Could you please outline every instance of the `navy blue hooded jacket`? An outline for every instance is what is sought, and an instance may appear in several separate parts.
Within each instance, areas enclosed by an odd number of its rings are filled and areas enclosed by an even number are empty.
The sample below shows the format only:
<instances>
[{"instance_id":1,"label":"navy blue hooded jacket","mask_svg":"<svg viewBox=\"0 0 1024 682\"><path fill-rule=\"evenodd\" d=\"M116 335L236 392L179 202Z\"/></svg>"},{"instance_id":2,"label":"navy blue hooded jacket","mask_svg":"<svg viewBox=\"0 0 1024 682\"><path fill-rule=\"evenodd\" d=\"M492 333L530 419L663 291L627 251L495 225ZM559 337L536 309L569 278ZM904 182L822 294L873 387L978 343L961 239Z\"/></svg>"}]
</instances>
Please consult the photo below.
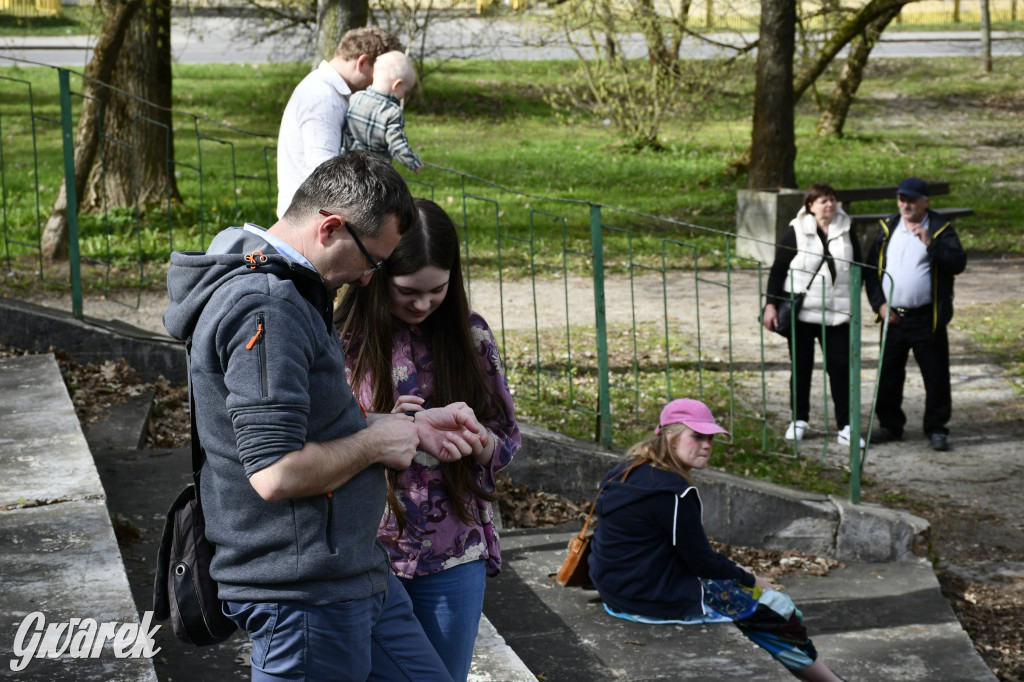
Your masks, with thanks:
<instances>
[{"instance_id":1,"label":"navy blue hooded jacket","mask_svg":"<svg viewBox=\"0 0 1024 682\"><path fill-rule=\"evenodd\" d=\"M194 390L198 435L207 455L200 482L207 536L216 548L210 575L218 582L220 599L242 601L295 601L317 605L364 598L385 590L389 572L387 555L375 536L385 505L386 483L381 465L369 466L331 494L267 502L253 489L248 477L309 442L325 442L350 435L366 427L366 420L346 381L343 350L331 320L331 305L325 283L315 270L284 257L259 234L231 227L216 236L206 253L173 253L167 279L171 304L163 320L172 337L192 340L190 374Z\"/></svg>"},{"instance_id":2,"label":"navy blue hooded jacket","mask_svg":"<svg viewBox=\"0 0 1024 682\"><path fill-rule=\"evenodd\" d=\"M645 463L630 472L625 482L617 482L628 463L622 463L606 474L597 503L598 520L589 558L589 574L603 600L615 610L661 619L678 619L704 615L703 590L698 578L732 579L752 588L755 577L711 548L702 524L702 508L697 490L680 475Z\"/></svg>"}]
</instances>

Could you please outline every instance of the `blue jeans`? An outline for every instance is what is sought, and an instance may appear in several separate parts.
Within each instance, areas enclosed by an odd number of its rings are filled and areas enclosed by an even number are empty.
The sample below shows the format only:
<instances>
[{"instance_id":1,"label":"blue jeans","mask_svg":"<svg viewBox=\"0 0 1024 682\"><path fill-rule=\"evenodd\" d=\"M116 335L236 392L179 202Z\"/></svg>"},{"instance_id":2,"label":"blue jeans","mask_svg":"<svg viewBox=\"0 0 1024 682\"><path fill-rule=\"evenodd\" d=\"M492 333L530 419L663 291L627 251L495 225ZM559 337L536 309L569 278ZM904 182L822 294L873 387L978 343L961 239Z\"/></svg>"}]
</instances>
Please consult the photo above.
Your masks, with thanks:
<instances>
[{"instance_id":1,"label":"blue jeans","mask_svg":"<svg viewBox=\"0 0 1024 682\"><path fill-rule=\"evenodd\" d=\"M455 682L465 682L469 672L483 604L486 574L486 561L478 560L456 566L433 574L418 576L411 579L401 579L413 603L413 609L425 632Z\"/></svg>"},{"instance_id":2,"label":"blue jeans","mask_svg":"<svg viewBox=\"0 0 1024 682\"><path fill-rule=\"evenodd\" d=\"M252 642L252 682L275 681L321 680L356 681L372 680L382 682L403 681L451 682L451 678L413 613L410 600L399 580L391 575L386 592L363 599L320 606L291 602L224 602L224 612L250 635Z\"/></svg>"}]
</instances>

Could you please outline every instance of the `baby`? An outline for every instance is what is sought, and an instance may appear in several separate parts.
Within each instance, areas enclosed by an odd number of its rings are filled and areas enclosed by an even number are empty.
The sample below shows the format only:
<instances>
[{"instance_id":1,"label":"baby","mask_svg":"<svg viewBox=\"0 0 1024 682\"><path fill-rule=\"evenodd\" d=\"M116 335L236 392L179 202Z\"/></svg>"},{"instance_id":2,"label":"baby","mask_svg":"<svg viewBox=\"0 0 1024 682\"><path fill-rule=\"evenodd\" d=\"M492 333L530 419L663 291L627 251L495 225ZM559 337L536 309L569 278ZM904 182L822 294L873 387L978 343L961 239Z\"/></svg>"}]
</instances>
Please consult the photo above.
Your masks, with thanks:
<instances>
[{"instance_id":1,"label":"baby","mask_svg":"<svg viewBox=\"0 0 1024 682\"><path fill-rule=\"evenodd\" d=\"M404 132L404 116L400 103L403 97L415 84L415 72L409 58L401 51L391 51L379 56L374 64L372 85L365 90L354 93L351 97L342 137L342 153L359 148L390 156L418 174L424 163L412 149Z\"/></svg>"}]
</instances>

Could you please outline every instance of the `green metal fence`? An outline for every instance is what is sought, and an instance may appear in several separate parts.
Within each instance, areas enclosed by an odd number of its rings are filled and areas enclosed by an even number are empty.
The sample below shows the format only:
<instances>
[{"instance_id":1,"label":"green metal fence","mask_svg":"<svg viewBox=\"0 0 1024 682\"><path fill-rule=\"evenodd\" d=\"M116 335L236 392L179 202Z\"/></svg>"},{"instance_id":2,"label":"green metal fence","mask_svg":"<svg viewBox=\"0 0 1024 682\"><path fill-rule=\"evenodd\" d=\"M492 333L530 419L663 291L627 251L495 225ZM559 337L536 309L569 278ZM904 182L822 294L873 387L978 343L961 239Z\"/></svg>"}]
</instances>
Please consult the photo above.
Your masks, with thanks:
<instances>
[{"instance_id":1,"label":"green metal fence","mask_svg":"<svg viewBox=\"0 0 1024 682\"><path fill-rule=\"evenodd\" d=\"M528 194L430 163L422 173L407 177L414 194L431 198L446 208L463 230L470 303L495 327L518 408L547 427L620 448L649 433L667 399L686 396L701 398L727 419L734 446L784 457L798 457L797 444L785 444L778 436L790 418L789 363L785 341L765 332L758 319L765 275L761 262L739 255L736 234L597 203ZM0 176L3 258L6 271L30 271L42 285L70 288L73 315L83 318L84 292L98 292L136 307L143 291L163 288L162 277L171 250L205 249L218 229L244 221L272 223L275 192L273 135L250 133L180 111L172 112L173 154L164 153L165 187L160 200L142 204L134 193L128 207L103 204L91 213L81 212L74 182L76 127L86 84L80 75L63 69L32 66L0 74ZM859 500L860 449L830 447L828 394L824 372L817 371L814 412L826 426L803 452L819 444L822 463L851 470L850 499ZM95 173L99 183L118 174L108 165L115 149L130 150L131 163L141 167L140 126L170 137L157 119L139 114L122 138L103 133ZM45 226L62 183L68 192L68 259L52 261L44 257ZM851 340L852 405L860 406L861 369L860 310L855 306ZM859 268L855 268L852 299L859 302ZM858 433L861 413L853 410L851 428Z\"/></svg>"}]
</instances>

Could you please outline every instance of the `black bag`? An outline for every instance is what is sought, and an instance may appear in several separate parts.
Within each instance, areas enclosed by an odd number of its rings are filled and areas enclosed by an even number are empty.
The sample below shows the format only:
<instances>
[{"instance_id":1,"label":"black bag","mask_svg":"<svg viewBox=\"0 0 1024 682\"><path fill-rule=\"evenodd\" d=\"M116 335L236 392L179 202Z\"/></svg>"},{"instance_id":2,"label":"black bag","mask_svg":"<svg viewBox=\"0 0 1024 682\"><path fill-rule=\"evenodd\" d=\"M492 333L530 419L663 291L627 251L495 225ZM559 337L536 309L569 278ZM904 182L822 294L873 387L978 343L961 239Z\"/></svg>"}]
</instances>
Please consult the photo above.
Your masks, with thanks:
<instances>
[{"instance_id":1,"label":"black bag","mask_svg":"<svg viewBox=\"0 0 1024 682\"><path fill-rule=\"evenodd\" d=\"M190 484L178 495L167 514L161 545L158 551L157 568L154 590L154 618L160 621L170 617L173 631L178 638L199 647L223 642L237 629L237 625L223 614L217 592L217 583L210 577L209 568L215 550L205 535L205 522L202 507L196 493L198 484Z\"/></svg>"},{"instance_id":2,"label":"black bag","mask_svg":"<svg viewBox=\"0 0 1024 682\"><path fill-rule=\"evenodd\" d=\"M806 291L792 297L779 299L776 303L777 319L777 326L772 331L784 337L790 338L793 322L797 317L801 309ZM763 322L763 309L761 319Z\"/></svg>"},{"instance_id":3,"label":"black bag","mask_svg":"<svg viewBox=\"0 0 1024 682\"><path fill-rule=\"evenodd\" d=\"M776 299L775 303L777 314L777 320L776 327L772 331L786 338L790 337L793 326L802 307L806 293L813 283L814 278L824 261L824 257L816 268L806 289L798 294L787 295L786 297ZM764 316L764 307L758 320L763 324Z\"/></svg>"},{"instance_id":4,"label":"black bag","mask_svg":"<svg viewBox=\"0 0 1024 682\"><path fill-rule=\"evenodd\" d=\"M195 408L190 379L190 403L192 419L192 454L193 482L180 493L168 511L157 559L153 601L154 618L161 621L170 618L173 631L178 638L197 646L205 646L222 642L237 629L236 624L223 613L221 600L217 596L218 584L210 577L209 568L215 549L205 536L205 521L199 493L200 472L206 455L199 442L195 418Z\"/></svg>"}]
</instances>

